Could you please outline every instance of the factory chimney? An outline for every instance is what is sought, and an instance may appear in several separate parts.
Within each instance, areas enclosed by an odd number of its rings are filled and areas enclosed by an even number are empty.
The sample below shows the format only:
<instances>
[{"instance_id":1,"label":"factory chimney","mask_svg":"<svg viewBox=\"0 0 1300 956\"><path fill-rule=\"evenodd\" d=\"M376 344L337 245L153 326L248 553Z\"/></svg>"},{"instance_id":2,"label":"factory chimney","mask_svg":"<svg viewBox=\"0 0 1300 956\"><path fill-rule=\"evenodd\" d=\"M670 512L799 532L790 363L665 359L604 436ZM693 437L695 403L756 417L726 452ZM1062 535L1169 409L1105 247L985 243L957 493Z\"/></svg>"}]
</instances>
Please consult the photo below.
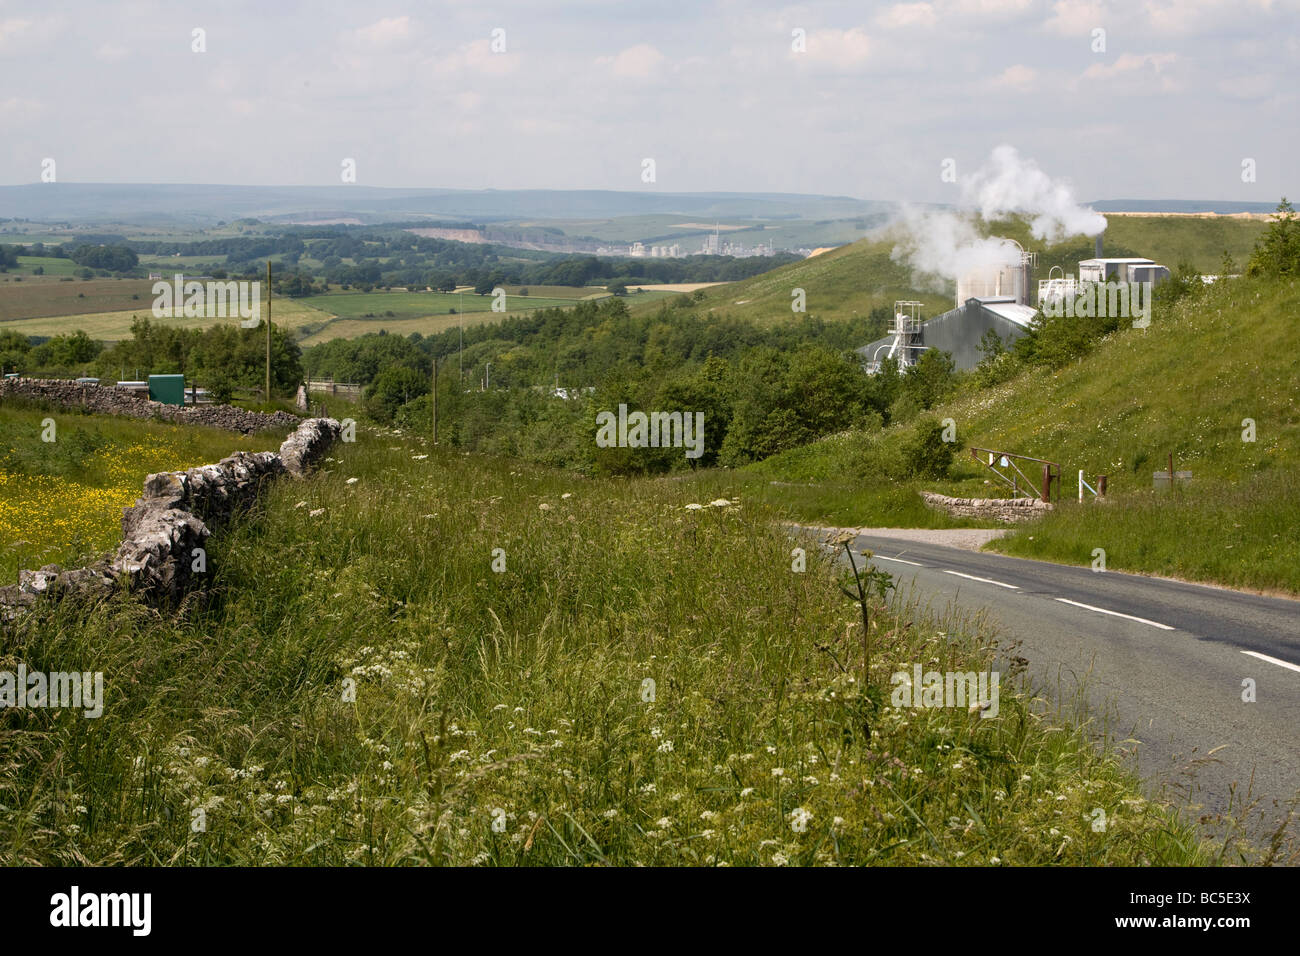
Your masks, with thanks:
<instances>
[{"instance_id":1,"label":"factory chimney","mask_svg":"<svg viewBox=\"0 0 1300 956\"><path fill-rule=\"evenodd\" d=\"M1095 245L1095 257L1099 259L1103 257L1103 242L1104 230L1096 236Z\"/></svg>"}]
</instances>

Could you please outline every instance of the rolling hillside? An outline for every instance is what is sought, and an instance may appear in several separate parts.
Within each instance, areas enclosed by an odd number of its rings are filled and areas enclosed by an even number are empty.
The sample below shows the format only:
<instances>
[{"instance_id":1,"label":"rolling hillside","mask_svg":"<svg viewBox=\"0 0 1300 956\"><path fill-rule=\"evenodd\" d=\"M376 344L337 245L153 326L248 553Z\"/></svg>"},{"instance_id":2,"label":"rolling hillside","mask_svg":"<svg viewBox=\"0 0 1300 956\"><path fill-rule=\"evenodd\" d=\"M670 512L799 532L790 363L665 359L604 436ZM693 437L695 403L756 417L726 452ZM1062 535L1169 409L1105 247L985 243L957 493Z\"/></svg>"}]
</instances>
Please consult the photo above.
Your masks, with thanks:
<instances>
[{"instance_id":1,"label":"rolling hillside","mask_svg":"<svg viewBox=\"0 0 1300 956\"><path fill-rule=\"evenodd\" d=\"M806 295L806 312L828 320L852 318L855 314L867 314L877 307L889 307L899 298L919 298L925 302L927 316L951 306L951 293L933 291L920 293L911 287L911 276L909 268L891 261L892 242L865 239L742 281L706 289L695 308L703 311L720 312L753 319L761 323L780 322L794 314L791 309L793 289L802 288ZM637 308L658 308L652 303Z\"/></svg>"},{"instance_id":2,"label":"rolling hillside","mask_svg":"<svg viewBox=\"0 0 1300 956\"><path fill-rule=\"evenodd\" d=\"M881 306L890 307L896 299L915 298L925 303L924 315L928 317L953 307L955 289L950 281L919 290L912 269L891 259L895 243L889 239L869 238L742 281L706 290L698 307L774 323L791 315L792 289L805 289L808 312L826 319L847 318ZM1242 266L1266 224L1257 220L1171 216L1111 216L1104 240L1104 254L1112 256L1145 256L1173 268L1185 262L1208 274L1219 272L1225 249ZM1095 255L1094 240L1079 235L1050 246L1031 238L1026 223L1012 220L989 224L985 229L991 234L1006 236L1039 253L1038 277L1045 278L1054 264L1069 273L1077 273L1077 260ZM650 303L639 308L658 308Z\"/></svg>"}]
</instances>

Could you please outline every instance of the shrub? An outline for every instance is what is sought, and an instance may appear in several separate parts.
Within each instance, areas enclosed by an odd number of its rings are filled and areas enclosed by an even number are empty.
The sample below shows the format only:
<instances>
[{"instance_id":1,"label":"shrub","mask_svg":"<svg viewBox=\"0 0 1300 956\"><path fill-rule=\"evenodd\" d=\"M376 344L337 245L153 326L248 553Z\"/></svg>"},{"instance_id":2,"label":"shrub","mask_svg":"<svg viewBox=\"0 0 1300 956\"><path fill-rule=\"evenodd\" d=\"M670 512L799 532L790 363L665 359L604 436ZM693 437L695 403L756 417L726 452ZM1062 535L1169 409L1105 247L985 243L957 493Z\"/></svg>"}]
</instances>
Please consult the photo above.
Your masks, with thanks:
<instances>
[{"instance_id":1,"label":"shrub","mask_svg":"<svg viewBox=\"0 0 1300 956\"><path fill-rule=\"evenodd\" d=\"M954 457L956 444L943 439L944 426L937 419L928 419L918 423L912 436L904 446L903 453L905 466L910 476L928 479L943 479L947 477Z\"/></svg>"}]
</instances>

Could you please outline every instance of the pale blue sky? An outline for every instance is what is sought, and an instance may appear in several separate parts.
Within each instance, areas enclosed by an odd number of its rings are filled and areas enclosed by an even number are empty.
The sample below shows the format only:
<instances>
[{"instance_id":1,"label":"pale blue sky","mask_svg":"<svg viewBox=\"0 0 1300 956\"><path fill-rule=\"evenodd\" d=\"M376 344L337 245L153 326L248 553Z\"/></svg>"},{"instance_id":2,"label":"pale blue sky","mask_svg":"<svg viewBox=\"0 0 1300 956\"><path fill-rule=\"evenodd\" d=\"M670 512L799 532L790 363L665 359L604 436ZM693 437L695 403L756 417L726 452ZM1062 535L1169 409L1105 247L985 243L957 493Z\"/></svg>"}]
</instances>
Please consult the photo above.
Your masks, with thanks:
<instances>
[{"instance_id":1,"label":"pale blue sky","mask_svg":"<svg viewBox=\"0 0 1300 956\"><path fill-rule=\"evenodd\" d=\"M959 174L978 166L999 143L1010 143L1052 175L1071 181L1079 198L1194 198L1274 202L1281 193L1300 194L1297 119L1300 114L1300 0L934 0L914 3L600 2L593 0L465 2L49 3L0 0L0 184L37 182L44 157L56 159L59 181L333 185L345 156L356 160L358 183L379 186L729 190L845 194L870 199L952 200L957 187L940 182L941 161L953 157ZM655 159L657 183L641 183L641 161ZM1256 160L1256 183L1240 180L1244 158ZM491 52L492 30L505 30L505 53ZM191 52L195 28L206 31L206 53ZM1105 52L1093 52L1095 28L1105 29ZM804 30L806 53L792 50L795 29Z\"/></svg>"}]
</instances>

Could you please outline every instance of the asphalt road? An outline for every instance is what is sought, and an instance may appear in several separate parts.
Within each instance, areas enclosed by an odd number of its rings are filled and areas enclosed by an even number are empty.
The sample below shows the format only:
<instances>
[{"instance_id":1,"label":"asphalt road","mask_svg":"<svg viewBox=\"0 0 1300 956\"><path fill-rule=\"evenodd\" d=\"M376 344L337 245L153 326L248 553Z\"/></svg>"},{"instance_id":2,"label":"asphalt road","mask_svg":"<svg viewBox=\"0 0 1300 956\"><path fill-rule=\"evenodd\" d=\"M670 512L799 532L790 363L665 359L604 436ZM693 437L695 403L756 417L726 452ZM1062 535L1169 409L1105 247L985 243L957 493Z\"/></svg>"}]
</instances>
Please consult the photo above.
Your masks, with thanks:
<instances>
[{"instance_id":1,"label":"asphalt road","mask_svg":"<svg viewBox=\"0 0 1300 956\"><path fill-rule=\"evenodd\" d=\"M1252 836L1266 837L1286 813L1286 803L1300 793L1300 602L1123 573L1080 568L876 536L859 536L852 547L874 551L873 563L892 574L899 590L942 612L948 605L971 614L983 609L1003 648L1019 642L1009 653L1027 659L1033 686L1067 704L1085 696L1096 729L1132 752L1133 765L1153 794L1216 814L1254 805L1243 817ZM1244 680L1254 679L1256 702L1243 702Z\"/></svg>"}]
</instances>

